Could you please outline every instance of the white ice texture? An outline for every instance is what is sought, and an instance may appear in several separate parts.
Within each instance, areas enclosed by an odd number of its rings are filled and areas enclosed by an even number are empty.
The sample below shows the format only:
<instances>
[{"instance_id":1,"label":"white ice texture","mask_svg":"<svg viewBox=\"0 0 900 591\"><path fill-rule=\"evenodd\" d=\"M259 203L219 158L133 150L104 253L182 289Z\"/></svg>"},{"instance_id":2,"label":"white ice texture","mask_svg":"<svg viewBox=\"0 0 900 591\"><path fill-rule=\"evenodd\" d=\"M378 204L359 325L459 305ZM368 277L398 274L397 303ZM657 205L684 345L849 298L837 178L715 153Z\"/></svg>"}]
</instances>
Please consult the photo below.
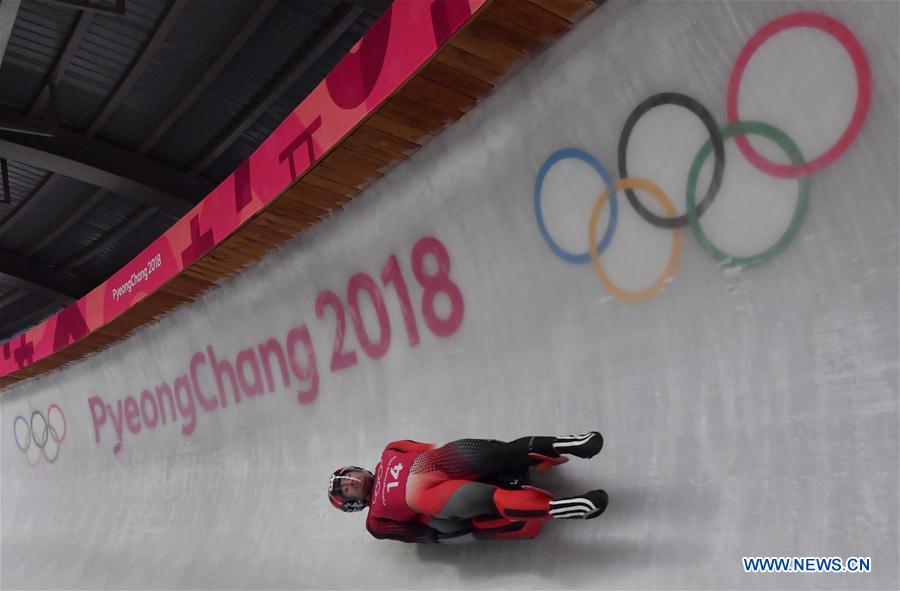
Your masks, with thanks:
<instances>
[{"instance_id":1,"label":"white ice texture","mask_svg":"<svg viewBox=\"0 0 900 591\"><path fill-rule=\"evenodd\" d=\"M898 588L898 71L899 5L894 2L773 2L608 2L456 124L339 213L204 298L102 353L2 393L2 587L7 588ZM616 179L618 134L632 109L658 92L683 92L705 105L721 128L727 124L726 91L734 60L752 34L775 18L804 9L825 13L849 26L866 51L873 78L870 112L856 140L837 161L811 176L808 212L791 244L767 262L740 270L715 261L687 227L674 277L656 297L640 302L620 301L599 282L591 264L566 263L551 250L536 226L533 185L540 166L556 149L577 148L594 155ZM573 461L540 477L538 483L563 495L603 486L612 499L605 515L594 521L549 523L538 540L425 547L374 540L364 529L364 516L338 513L326 502L325 482L332 469L347 463L374 467L386 442L403 438L439 442L458 438L577 433L600 428L607 444L597 459ZM311 332L320 376L318 397L299 405L296 379L285 389L276 371L275 391L197 415L195 430L185 437L178 422L125 434L118 454L111 420L95 436L88 401L94 395L111 405L187 373L191 356L211 345L225 359L305 323ZM781 32L760 48L747 67L739 99L741 115L785 130L809 161L839 138L857 101L856 74L844 48L822 30L800 29ZM784 232L797 204L798 181L772 178L749 163L729 139L722 187L700 224L714 244L739 257L765 250ZM678 106L651 109L634 127L627 155L630 174L655 182L683 214L688 170L708 134L695 116ZM346 348L357 351L357 365L330 372L335 313L314 314L317 293L332 289L346 305L347 281L359 271L373 276L383 295L392 328L391 346L380 360L366 356L348 316ZM646 289L665 270L674 236L645 222L618 192L618 226L600 260L610 280L627 291ZM549 236L570 252L587 252L588 216L605 183L591 167L570 159L551 169L541 198ZM429 331L422 314L423 289L409 267L413 244L430 234L445 244L465 306L461 327L446 338ZM14 420L55 404L64 410L68 429L56 461L31 468L15 444ZM871 556L871 574L745 575L741 556ZM390 255L396 254L409 289L421 342L410 347L395 289L381 286L379 273ZM373 306L364 293L359 303L368 334L379 334ZM754 145L774 159L785 157L769 140L754 138ZM435 303L440 318L451 312L444 294ZM712 157L700 175L701 193L709 183ZM661 214L650 194L638 193L644 204ZM601 236L608 222L608 204L597 226ZM204 373L202 389L215 392L213 380ZM438 269L429 255L425 272Z\"/></svg>"}]
</instances>

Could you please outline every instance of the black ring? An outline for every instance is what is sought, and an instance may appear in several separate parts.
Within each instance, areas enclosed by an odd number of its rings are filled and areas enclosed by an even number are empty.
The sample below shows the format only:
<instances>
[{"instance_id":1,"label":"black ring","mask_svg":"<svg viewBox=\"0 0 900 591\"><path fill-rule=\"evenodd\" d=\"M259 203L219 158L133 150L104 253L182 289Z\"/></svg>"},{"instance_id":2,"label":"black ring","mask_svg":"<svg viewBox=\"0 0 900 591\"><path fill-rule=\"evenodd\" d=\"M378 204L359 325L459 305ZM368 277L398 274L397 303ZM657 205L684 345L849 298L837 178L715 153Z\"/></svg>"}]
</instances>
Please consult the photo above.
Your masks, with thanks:
<instances>
[{"instance_id":1,"label":"black ring","mask_svg":"<svg viewBox=\"0 0 900 591\"><path fill-rule=\"evenodd\" d=\"M52 438L55 443L56 441L57 448L56 452L52 459L47 455L47 442L48 444L51 438L48 435L48 439L43 448L41 448L45 460L49 463L55 462L59 455L60 445L57 439L58 434L54 427L48 425L48 432L54 436Z\"/></svg>"},{"instance_id":2,"label":"black ring","mask_svg":"<svg viewBox=\"0 0 900 591\"><path fill-rule=\"evenodd\" d=\"M627 119L620 136L618 147L619 177L628 178L626 162L627 145L632 131L639 118L654 107L667 104L679 105L697 115L710 134L714 151L714 167L712 179L707 193L697 205L696 213L699 218L712 203L721 185L725 163L725 151L723 138L713 117L705 107L694 99L683 94L672 92L663 92L647 98L634 109ZM688 214L673 218L659 216L651 212L641 203L632 189L626 189L625 193L629 202L638 214L649 223L658 227L671 229L687 226L689 222Z\"/></svg>"},{"instance_id":3,"label":"black ring","mask_svg":"<svg viewBox=\"0 0 900 591\"><path fill-rule=\"evenodd\" d=\"M46 418L39 410L35 410L31 416L30 425L32 433L32 439L36 446L42 449L46 445L49 438L49 424ZM36 415L39 415L44 422L44 431L43 438L41 443L38 442L37 434L34 428L33 422Z\"/></svg>"}]
</instances>

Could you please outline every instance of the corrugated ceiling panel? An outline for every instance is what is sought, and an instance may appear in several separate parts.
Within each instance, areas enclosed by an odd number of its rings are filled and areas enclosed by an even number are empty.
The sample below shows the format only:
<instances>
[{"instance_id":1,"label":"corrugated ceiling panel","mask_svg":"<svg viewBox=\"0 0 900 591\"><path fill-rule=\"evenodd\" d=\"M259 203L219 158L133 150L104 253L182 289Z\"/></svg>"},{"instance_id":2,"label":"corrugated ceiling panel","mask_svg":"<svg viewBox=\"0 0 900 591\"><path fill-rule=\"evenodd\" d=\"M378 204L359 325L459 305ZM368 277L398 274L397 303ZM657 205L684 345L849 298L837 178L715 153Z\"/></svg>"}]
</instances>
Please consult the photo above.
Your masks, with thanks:
<instances>
[{"instance_id":1,"label":"corrugated ceiling panel","mask_svg":"<svg viewBox=\"0 0 900 591\"><path fill-rule=\"evenodd\" d=\"M127 73L132 63L139 57L141 49L151 36L167 3L160 1L128 0L125 16L99 15L95 16L67 71L64 80L89 92L82 93L78 96L79 112L91 114L76 123L68 116L65 123L78 129L86 129ZM66 114L74 114L70 109Z\"/></svg>"},{"instance_id":2,"label":"corrugated ceiling panel","mask_svg":"<svg viewBox=\"0 0 900 591\"><path fill-rule=\"evenodd\" d=\"M91 260L78 267L78 274L88 279L99 283L105 280L114 272L131 260L150 244L171 225L171 221L157 213L125 236L108 244L94 255Z\"/></svg>"},{"instance_id":3,"label":"corrugated ceiling panel","mask_svg":"<svg viewBox=\"0 0 900 591\"><path fill-rule=\"evenodd\" d=\"M41 254L40 258L49 264L55 266L82 252L87 248L93 245L125 220L138 212L143 207L117 194L109 193L100 202L83 217L77 226L64 233L54 244Z\"/></svg>"},{"instance_id":4,"label":"corrugated ceiling panel","mask_svg":"<svg viewBox=\"0 0 900 591\"><path fill-rule=\"evenodd\" d=\"M24 67L12 59L4 59L0 71L0 80L15 80L15 84L0 84L0 108L18 112L25 112L42 86L44 77L40 74Z\"/></svg>"},{"instance_id":5,"label":"corrugated ceiling panel","mask_svg":"<svg viewBox=\"0 0 900 591\"><path fill-rule=\"evenodd\" d=\"M22 113L27 110L45 82L45 73L53 66L66 43L75 20L75 12L56 9L52 6L35 2L26 2L21 5L9 41L0 70L0 79L15 82L0 85L0 106Z\"/></svg>"},{"instance_id":6,"label":"corrugated ceiling panel","mask_svg":"<svg viewBox=\"0 0 900 591\"><path fill-rule=\"evenodd\" d=\"M86 127L86 122L96 113L97 107L103 100L103 94L97 89L88 85L85 81L69 78L61 79L57 88L57 111L60 125L69 129L78 130Z\"/></svg>"},{"instance_id":7,"label":"corrugated ceiling panel","mask_svg":"<svg viewBox=\"0 0 900 591\"><path fill-rule=\"evenodd\" d=\"M0 280L0 299L1 299L17 291L17 288L2 283L2 280Z\"/></svg>"},{"instance_id":8,"label":"corrugated ceiling panel","mask_svg":"<svg viewBox=\"0 0 900 591\"><path fill-rule=\"evenodd\" d=\"M95 192L98 188L67 177L56 176L53 181L52 190L47 191L29 208L28 212L17 217L0 239L0 245L7 250L18 253L24 253L39 240L54 229Z\"/></svg>"},{"instance_id":9,"label":"corrugated ceiling panel","mask_svg":"<svg viewBox=\"0 0 900 591\"><path fill-rule=\"evenodd\" d=\"M52 302L45 297L35 294L29 293L22 298L18 299L15 303L8 307L4 307L4 314L8 314L10 318L15 318L19 316L23 316L27 313L39 307L46 306ZM48 314L48 316L53 314Z\"/></svg>"},{"instance_id":10,"label":"corrugated ceiling panel","mask_svg":"<svg viewBox=\"0 0 900 591\"><path fill-rule=\"evenodd\" d=\"M18 162L9 160L8 163L8 173L10 186L11 200L10 205L0 204L0 221L1 223L6 214L19 204L21 200L27 197L41 181L47 173L47 171Z\"/></svg>"},{"instance_id":11,"label":"corrugated ceiling panel","mask_svg":"<svg viewBox=\"0 0 900 591\"><path fill-rule=\"evenodd\" d=\"M58 304L54 304L47 299L28 292L26 296L3 308L3 316L2 320L4 325L15 320L25 317L38 310L42 310L42 313L32 318L31 323L32 326L40 323L62 310L63 306ZM26 326L12 333L4 336L4 341L27 330Z\"/></svg>"},{"instance_id":12,"label":"corrugated ceiling panel","mask_svg":"<svg viewBox=\"0 0 900 591\"><path fill-rule=\"evenodd\" d=\"M248 14L252 12L256 2L233 0L218 4L215 10L210 10L210 4L203 2L189 2L178 18L172 30L128 95L98 134L99 138L133 150L138 148L154 127L191 88L240 30Z\"/></svg>"},{"instance_id":13,"label":"corrugated ceiling panel","mask_svg":"<svg viewBox=\"0 0 900 591\"><path fill-rule=\"evenodd\" d=\"M15 84L0 84L0 108L20 113L26 111L34 97L42 86L44 78L42 74L24 67L13 59L4 59L0 68L0 80L14 80Z\"/></svg>"},{"instance_id":14,"label":"corrugated ceiling panel","mask_svg":"<svg viewBox=\"0 0 900 591\"><path fill-rule=\"evenodd\" d=\"M15 56L23 60L28 60L45 69L52 67L65 44L75 19L76 13L39 2L22 2L7 47L7 55Z\"/></svg>"}]
</instances>

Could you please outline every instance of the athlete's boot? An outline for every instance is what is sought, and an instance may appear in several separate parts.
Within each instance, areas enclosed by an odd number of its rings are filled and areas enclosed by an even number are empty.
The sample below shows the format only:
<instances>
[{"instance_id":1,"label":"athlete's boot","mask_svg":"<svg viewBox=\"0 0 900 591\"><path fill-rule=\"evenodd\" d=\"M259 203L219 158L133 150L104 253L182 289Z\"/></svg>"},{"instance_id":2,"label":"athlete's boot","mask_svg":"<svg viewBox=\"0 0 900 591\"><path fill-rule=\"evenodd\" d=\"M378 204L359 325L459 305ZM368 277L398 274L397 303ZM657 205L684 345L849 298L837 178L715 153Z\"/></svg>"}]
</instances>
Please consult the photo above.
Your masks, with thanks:
<instances>
[{"instance_id":1,"label":"athlete's boot","mask_svg":"<svg viewBox=\"0 0 900 591\"><path fill-rule=\"evenodd\" d=\"M597 517L603 513L607 506L608 502L608 496L606 492L600 489L597 489L578 496L549 500L549 516L555 519L592 519Z\"/></svg>"},{"instance_id":2,"label":"athlete's boot","mask_svg":"<svg viewBox=\"0 0 900 591\"><path fill-rule=\"evenodd\" d=\"M592 431L588 433L579 435L556 436L552 445L556 453L573 455L582 458L590 458L600 452L603 446L603 436L597 431Z\"/></svg>"}]
</instances>

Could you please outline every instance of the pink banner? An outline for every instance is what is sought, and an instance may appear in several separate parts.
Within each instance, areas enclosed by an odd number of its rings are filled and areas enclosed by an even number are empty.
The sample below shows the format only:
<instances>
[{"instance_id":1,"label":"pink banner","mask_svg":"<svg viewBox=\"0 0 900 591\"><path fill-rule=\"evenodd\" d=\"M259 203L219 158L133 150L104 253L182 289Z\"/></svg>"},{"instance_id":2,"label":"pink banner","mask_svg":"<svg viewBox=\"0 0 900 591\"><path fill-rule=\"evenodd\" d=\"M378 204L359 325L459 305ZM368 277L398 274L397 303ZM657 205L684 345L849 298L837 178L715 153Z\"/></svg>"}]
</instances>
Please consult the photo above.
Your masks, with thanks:
<instances>
[{"instance_id":1,"label":"pink banner","mask_svg":"<svg viewBox=\"0 0 900 591\"><path fill-rule=\"evenodd\" d=\"M0 346L0 377L17 371L68 346L108 323L163 285L226 238L243 223L270 203L416 72L487 0L397 0L356 45L247 160L187 214L137 256L107 280L70 307Z\"/></svg>"}]
</instances>

